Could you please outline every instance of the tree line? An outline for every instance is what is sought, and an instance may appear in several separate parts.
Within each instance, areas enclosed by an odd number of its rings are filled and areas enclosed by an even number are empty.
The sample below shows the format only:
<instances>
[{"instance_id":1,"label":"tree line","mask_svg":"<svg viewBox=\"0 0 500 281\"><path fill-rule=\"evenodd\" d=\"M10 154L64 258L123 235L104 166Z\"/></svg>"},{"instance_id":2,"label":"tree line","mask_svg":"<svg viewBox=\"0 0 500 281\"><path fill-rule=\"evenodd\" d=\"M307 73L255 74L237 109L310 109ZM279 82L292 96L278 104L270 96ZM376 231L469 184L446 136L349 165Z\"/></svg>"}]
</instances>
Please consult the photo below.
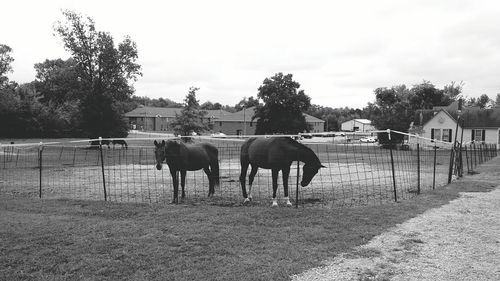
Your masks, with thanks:
<instances>
[{"instance_id":1,"label":"tree line","mask_svg":"<svg viewBox=\"0 0 500 281\"><path fill-rule=\"evenodd\" d=\"M355 118L371 119L378 129L391 129L407 131L417 110L448 105L455 100L463 99L466 105L486 107L500 104L500 93L493 102L486 94L476 98L462 97L462 83L451 83L440 89L428 81L409 87L402 85L374 89L375 101L360 109L346 107L334 108L311 104L311 99L294 79L292 74L278 73L271 77L265 78L255 97L245 97L233 106L210 101L200 104L196 97L199 88L191 87L184 101L179 103L167 98L152 99L135 95L133 84L141 75L141 66L137 63L138 55L136 44L129 36L117 44L110 33L96 30L94 20L72 11L63 11L64 21L55 23L54 32L62 41L65 48L71 55L69 59L48 59L35 65L35 81L19 84L8 79L7 74L12 71L12 48L0 43L0 137L125 137L128 132L128 124L124 121L123 114L139 106L180 107L184 108L173 124L177 133L185 134L190 131L202 132L210 129L209 125L203 122L205 110L218 109L233 112L255 106L256 134L293 134L310 130L303 114L307 113L325 121L325 131L339 131L342 122Z\"/></svg>"}]
</instances>

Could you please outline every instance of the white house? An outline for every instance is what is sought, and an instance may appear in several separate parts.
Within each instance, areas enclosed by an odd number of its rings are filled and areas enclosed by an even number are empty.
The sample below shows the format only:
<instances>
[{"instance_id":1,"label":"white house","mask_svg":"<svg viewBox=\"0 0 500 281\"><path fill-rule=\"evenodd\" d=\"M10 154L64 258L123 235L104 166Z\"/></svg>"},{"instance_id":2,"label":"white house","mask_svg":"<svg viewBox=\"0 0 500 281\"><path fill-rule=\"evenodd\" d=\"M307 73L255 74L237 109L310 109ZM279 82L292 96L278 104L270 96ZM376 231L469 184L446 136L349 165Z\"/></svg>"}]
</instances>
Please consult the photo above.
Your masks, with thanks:
<instances>
[{"instance_id":1,"label":"white house","mask_svg":"<svg viewBox=\"0 0 500 281\"><path fill-rule=\"evenodd\" d=\"M468 143L472 141L489 143L500 144L500 108L488 109L483 109L473 108L461 110L448 110L441 108L438 110L433 110L421 111L417 122L414 122L418 125L421 124L420 135L427 138L448 142L453 142L455 139L460 142ZM458 119L458 128L457 126Z\"/></svg>"},{"instance_id":2,"label":"white house","mask_svg":"<svg viewBox=\"0 0 500 281\"><path fill-rule=\"evenodd\" d=\"M341 124L341 129L342 131L361 132L367 132L375 130L375 127L373 126L371 121L367 119L351 119L353 120L346 121Z\"/></svg>"}]
</instances>

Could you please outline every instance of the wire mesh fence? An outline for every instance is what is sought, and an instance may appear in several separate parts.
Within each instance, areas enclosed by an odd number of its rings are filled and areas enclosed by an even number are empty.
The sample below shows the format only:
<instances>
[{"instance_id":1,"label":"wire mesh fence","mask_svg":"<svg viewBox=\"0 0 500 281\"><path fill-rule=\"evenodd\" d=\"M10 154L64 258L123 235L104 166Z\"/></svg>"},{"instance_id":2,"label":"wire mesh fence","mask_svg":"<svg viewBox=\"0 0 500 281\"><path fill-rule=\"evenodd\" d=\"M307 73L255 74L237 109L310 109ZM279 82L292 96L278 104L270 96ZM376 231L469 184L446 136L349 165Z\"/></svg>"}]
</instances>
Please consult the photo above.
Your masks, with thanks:
<instances>
[{"instance_id":1,"label":"wire mesh fence","mask_svg":"<svg viewBox=\"0 0 500 281\"><path fill-rule=\"evenodd\" d=\"M351 206L375 204L412 198L418 194L444 185L454 178L461 176L463 172L473 173L477 166L497 155L497 145L475 144L452 147L436 143L429 145L416 143L394 148L384 148L374 143L327 142L305 144L316 153L324 166L306 187L295 186L302 171L302 163L293 163L289 179L290 199L298 198L298 204L320 206ZM143 203L164 203L172 201L173 191L172 180L166 164L162 170L155 169L154 140L161 137L127 139L128 147L89 145L83 142L36 145L3 145L0 151L0 192L47 198L62 198ZM212 142L219 149L220 185L211 199L207 199L209 181L203 171L186 172L186 200L190 202L208 202L212 204L240 204L243 200L239 179L241 167L239 158L242 139L212 139L194 140ZM253 204L269 204L272 193L272 183L271 170L259 169L252 188ZM283 197L282 180L278 180L278 199Z\"/></svg>"}]
</instances>

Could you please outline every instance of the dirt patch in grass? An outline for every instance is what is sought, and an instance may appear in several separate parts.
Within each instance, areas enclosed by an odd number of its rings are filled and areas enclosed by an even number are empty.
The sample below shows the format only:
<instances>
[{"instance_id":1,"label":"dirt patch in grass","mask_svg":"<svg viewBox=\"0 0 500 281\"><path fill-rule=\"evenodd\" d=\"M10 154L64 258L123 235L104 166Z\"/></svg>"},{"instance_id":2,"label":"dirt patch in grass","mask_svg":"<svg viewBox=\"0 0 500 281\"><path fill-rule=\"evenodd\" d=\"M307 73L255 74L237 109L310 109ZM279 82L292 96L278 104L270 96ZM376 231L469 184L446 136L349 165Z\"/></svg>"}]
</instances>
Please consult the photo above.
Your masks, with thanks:
<instances>
[{"instance_id":1,"label":"dirt patch in grass","mask_svg":"<svg viewBox=\"0 0 500 281\"><path fill-rule=\"evenodd\" d=\"M208 200L177 205L151 204L127 204L85 201L24 198L17 196L0 195L0 274L4 280L79 280L83 279L120 280L288 280L291 276L322 265L343 253L370 258L381 256L381 251L374 248L357 248L391 228L432 208L439 207L458 197L458 191L489 191L493 186L482 178L478 178L473 185L465 184L426 193L407 201L374 206L336 209L320 208L273 208L261 205L243 206L229 202L220 203ZM406 251L413 251L422 245L420 236L408 236L399 247ZM378 266L391 272L389 263L383 263ZM373 275L380 271L370 269Z\"/></svg>"}]
</instances>

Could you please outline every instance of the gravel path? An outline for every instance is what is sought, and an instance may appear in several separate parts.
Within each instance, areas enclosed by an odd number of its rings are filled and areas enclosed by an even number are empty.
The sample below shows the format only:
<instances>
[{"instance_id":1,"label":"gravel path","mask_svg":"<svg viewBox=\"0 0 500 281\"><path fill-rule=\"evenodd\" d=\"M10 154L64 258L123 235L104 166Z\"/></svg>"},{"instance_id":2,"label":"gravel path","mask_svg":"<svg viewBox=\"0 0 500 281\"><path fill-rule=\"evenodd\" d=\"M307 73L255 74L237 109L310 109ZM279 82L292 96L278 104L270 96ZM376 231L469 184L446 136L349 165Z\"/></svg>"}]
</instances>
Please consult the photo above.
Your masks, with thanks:
<instances>
[{"instance_id":1,"label":"gravel path","mask_svg":"<svg viewBox=\"0 0 500 281\"><path fill-rule=\"evenodd\" d=\"M481 168L480 174L463 178L459 184L473 184L478 181L492 183L497 186L492 192L478 193L461 193L461 197L439 208L432 209L419 216L409 220L374 238L368 244L358 247L354 253L340 255L329 261L325 262L325 266L312 269L296 276L292 276L292 280L500 280L500 185L500 159L494 159Z\"/></svg>"}]
</instances>

